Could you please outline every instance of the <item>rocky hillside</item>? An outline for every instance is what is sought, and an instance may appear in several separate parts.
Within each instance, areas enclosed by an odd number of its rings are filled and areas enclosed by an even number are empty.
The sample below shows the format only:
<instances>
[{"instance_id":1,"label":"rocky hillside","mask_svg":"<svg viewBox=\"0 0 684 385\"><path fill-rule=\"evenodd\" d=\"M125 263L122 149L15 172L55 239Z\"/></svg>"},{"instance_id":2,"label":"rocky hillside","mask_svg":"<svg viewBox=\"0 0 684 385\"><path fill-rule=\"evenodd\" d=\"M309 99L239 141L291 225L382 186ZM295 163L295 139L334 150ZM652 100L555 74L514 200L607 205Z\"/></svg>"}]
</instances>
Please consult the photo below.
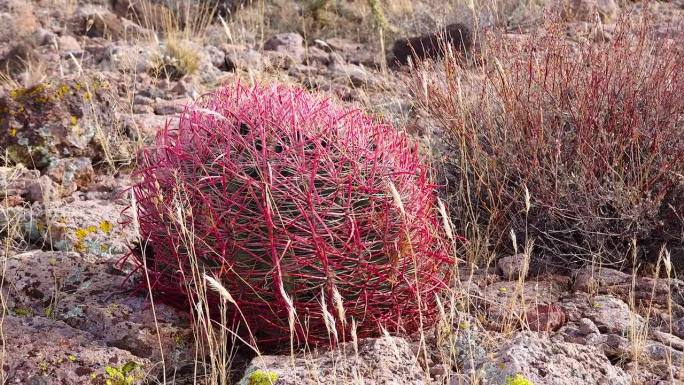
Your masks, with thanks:
<instances>
[{"instance_id":1,"label":"rocky hillside","mask_svg":"<svg viewBox=\"0 0 684 385\"><path fill-rule=\"evenodd\" d=\"M488 61L480 36L496 30L512 41L523 40L541 26L544 12L561 9L557 31L571 41L609 41L621 30L616 26L621 17L636 18L648 6L660 37L669 39L684 20L684 5L680 2L634 2L579 0L552 2L492 2L468 8L445 1L308 1L56 0L0 0L0 270L0 305L0 383L7 384L248 384L435 384L470 385L684 384L684 282L671 272L683 271L681 237L666 260L634 266L587 265L576 269L529 269L529 254L494 252L489 262L460 265L453 295L443 301L441 323L418 336L390 336L343 343L334 348L258 356L238 344L227 347L225 373L211 373L208 346L198 341L199 331L185 312L153 301L145 275L125 258L138 239L128 210L137 150L152 143L159 128L172 124L188 103L222 85L278 82L300 86L377 114L413 137L435 165L444 157L438 124L419 109L412 65L397 63L391 48L396 39L437 34L445 24L462 23L472 35L472 46L453 44L452 51L464 61L464 70L478 73Z\"/></svg>"}]
</instances>

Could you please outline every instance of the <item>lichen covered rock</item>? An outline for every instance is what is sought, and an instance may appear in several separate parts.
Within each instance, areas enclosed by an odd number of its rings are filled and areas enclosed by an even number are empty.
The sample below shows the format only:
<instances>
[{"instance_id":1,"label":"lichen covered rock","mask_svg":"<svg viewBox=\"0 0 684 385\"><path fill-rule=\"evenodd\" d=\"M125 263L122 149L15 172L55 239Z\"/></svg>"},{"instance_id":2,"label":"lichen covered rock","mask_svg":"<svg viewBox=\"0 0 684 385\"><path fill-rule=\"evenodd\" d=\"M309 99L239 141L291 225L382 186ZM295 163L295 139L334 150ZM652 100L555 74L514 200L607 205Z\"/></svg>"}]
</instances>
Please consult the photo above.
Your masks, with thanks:
<instances>
[{"instance_id":1,"label":"lichen covered rock","mask_svg":"<svg viewBox=\"0 0 684 385\"><path fill-rule=\"evenodd\" d=\"M0 148L6 148L11 162L33 165L39 169L43 169L55 158L74 156L88 157L95 160L103 159L102 144L113 131L117 124L117 116L115 112L115 101L109 83L97 77L93 77L87 80L65 80L53 83L42 83L29 88L14 89L0 99Z\"/></svg>"}]
</instances>

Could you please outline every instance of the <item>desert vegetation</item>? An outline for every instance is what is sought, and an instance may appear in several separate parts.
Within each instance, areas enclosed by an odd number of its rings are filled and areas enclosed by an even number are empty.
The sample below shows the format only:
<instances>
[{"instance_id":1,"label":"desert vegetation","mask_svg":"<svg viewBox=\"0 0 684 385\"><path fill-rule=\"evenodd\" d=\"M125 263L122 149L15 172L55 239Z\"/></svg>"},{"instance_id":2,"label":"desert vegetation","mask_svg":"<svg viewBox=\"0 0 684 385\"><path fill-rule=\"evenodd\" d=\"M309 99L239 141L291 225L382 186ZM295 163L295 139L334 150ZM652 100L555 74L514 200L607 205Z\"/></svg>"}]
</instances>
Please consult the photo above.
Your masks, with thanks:
<instances>
[{"instance_id":1,"label":"desert vegetation","mask_svg":"<svg viewBox=\"0 0 684 385\"><path fill-rule=\"evenodd\" d=\"M447 384L452 385L680 384L684 377L684 187L684 56L681 2L590 0L525 1L245 0L7 0L0 3L0 303L0 382L4 384Z\"/></svg>"}]
</instances>

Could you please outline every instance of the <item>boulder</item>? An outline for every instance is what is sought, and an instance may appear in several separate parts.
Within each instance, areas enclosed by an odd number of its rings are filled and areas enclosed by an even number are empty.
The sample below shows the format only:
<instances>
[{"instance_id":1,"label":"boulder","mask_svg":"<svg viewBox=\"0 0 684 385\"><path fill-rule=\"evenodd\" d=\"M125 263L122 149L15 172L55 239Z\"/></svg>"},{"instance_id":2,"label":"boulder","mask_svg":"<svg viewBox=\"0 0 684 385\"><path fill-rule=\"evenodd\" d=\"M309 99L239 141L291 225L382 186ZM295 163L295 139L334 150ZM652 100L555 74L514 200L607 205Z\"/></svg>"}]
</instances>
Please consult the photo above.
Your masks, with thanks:
<instances>
[{"instance_id":1,"label":"boulder","mask_svg":"<svg viewBox=\"0 0 684 385\"><path fill-rule=\"evenodd\" d=\"M628 305L620 299L609 295L601 295L593 297L580 294L564 299L560 302L559 306L563 308L569 319L575 321L581 318L587 318L593 321L598 328L603 333L611 333L621 335L627 335L630 331L639 332L645 327L645 321L641 316L631 311Z\"/></svg>"},{"instance_id":2,"label":"boulder","mask_svg":"<svg viewBox=\"0 0 684 385\"><path fill-rule=\"evenodd\" d=\"M677 279L656 278L636 276L633 283L632 275L614 269L593 267L589 266L577 271L575 275L574 290L590 293L611 294L626 300L632 295L636 299L663 305L674 304L684 306L684 281Z\"/></svg>"},{"instance_id":3,"label":"boulder","mask_svg":"<svg viewBox=\"0 0 684 385\"><path fill-rule=\"evenodd\" d=\"M98 77L94 77L84 80L67 80L49 83L42 83L29 88L22 88L13 90L0 99L0 130L9 135L0 135L0 148L6 148L10 162L29 164L41 170L48 166L53 159L64 157L87 157L97 161L103 158L102 143L115 132L118 118L115 107L116 101L108 82Z\"/></svg>"},{"instance_id":4,"label":"boulder","mask_svg":"<svg viewBox=\"0 0 684 385\"><path fill-rule=\"evenodd\" d=\"M405 384L410 385L424 385L427 380L423 371L419 366L409 343L403 338L384 337L360 341L356 352L353 342L342 344L335 350L294 357L288 355L278 356L260 356L253 359L239 385L254 385L259 377L267 377L279 385L305 385L341 383L359 383L383 385Z\"/></svg>"},{"instance_id":5,"label":"boulder","mask_svg":"<svg viewBox=\"0 0 684 385\"><path fill-rule=\"evenodd\" d=\"M93 182L95 175L93 167L90 158L84 157L66 158L53 160L48 167L46 171L47 176L62 187L63 196L66 196L78 190L84 190Z\"/></svg>"},{"instance_id":6,"label":"boulder","mask_svg":"<svg viewBox=\"0 0 684 385\"><path fill-rule=\"evenodd\" d=\"M497 269L504 279L512 280L516 280L519 278L526 278L527 274L527 267L529 260L523 253L519 253L514 255L502 257L497 262Z\"/></svg>"},{"instance_id":7,"label":"boulder","mask_svg":"<svg viewBox=\"0 0 684 385\"><path fill-rule=\"evenodd\" d=\"M565 16L577 20L592 22L596 21L596 16L600 19L602 23L609 23L616 18L620 10L618 4L613 0L572 0L568 2L563 2Z\"/></svg>"},{"instance_id":8,"label":"boulder","mask_svg":"<svg viewBox=\"0 0 684 385\"><path fill-rule=\"evenodd\" d=\"M33 234L34 242L41 242L51 249L62 251L74 251L102 256L109 256L129 252L128 246L135 238L132 227L123 224L122 212L126 209L126 205L111 201L95 200L75 200L71 202L52 203L46 206L36 204L32 209L33 214L27 218L31 222L21 223L27 234ZM37 240L34 234L38 235Z\"/></svg>"},{"instance_id":9,"label":"boulder","mask_svg":"<svg viewBox=\"0 0 684 385\"><path fill-rule=\"evenodd\" d=\"M146 376L145 370L152 367L151 361L135 356L127 351L106 345L91 334L71 327L64 322L40 316L5 316L3 325L4 353L3 369L9 380L8 384L30 384L51 385L104 383L110 376L106 371L132 369L126 372L131 381L126 383L132 385L142 384Z\"/></svg>"},{"instance_id":10,"label":"boulder","mask_svg":"<svg viewBox=\"0 0 684 385\"><path fill-rule=\"evenodd\" d=\"M535 385L563 385L594 384L631 385L631 376L620 368L613 366L598 348L554 340L542 335L531 332L521 332L501 348L493 360L483 362L480 368L484 374L484 384L505 384L517 377L527 379Z\"/></svg>"},{"instance_id":11,"label":"boulder","mask_svg":"<svg viewBox=\"0 0 684 385\"><path fill-rule=\"evenodd\" d=\"M305 54L304 41L303 37L297 33L280 33L271 37L265 41L263 47L264 51L273 51L287 56L291 58L294 64L302 63Z\"/></svg>"},{"instance_id":12,"label":"boulder","mask_svg":"<svg viewBox=\"0 0 684 385\"><path fill-rule=\"evenodd\" d=\"M5 291L10 314L29 317L42 316L61 321L73 328L89 334L90 338L110 347L121 349L143 359L158 362L161 358L159 348L161 343L168 365L188 361L192 347L192 333L185 316L162 304L155 304L155 315L147 299L132 293L136 282L127 280L128 271L117 268L115 259L103 259L97 256L66 252L52 252L32 251L9 257L6 274L7 285Z\"/></svg>"}]
</instances>

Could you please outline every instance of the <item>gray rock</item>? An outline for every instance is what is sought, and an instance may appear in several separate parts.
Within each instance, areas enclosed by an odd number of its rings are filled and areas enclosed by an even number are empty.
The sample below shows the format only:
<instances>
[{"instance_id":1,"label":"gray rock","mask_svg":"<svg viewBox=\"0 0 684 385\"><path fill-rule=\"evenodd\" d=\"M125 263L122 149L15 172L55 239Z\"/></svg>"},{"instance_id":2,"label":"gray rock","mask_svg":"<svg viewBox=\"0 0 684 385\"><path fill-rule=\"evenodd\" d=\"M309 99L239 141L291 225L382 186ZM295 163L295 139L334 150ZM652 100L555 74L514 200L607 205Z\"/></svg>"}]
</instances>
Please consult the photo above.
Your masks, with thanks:
<instances>
[{"instance_id":1,"label":"gray rock","mask_svg":"<svg viewBox=\"0 0 684 385\"><path fill-rule=\"evenodd\" d=\"M127 272L115 268L116 258L104 259L98 256L64 252L53 252L31 251L8 258L6 278L8 284L6 292L10 314L26 316L46 316L63 322L74 328L92 335L92 339L100 341L110 346L122 349L139 357L156 361L161 358L159 350L160 336L167 363L187 360L188 349L192 347L191 332L186 319L174 310L162 304L155 304L156 323L147 299L131 294L135 283L123 281Z\"/></svg>"},{"instance_id":2,"label":"gray rock","mask_svg":"<svg viewBox=\"0 0 684 385\"><path fill-rule=\"evenodd\" d=\"M136 114L124 115L122 118L124 125L131 139L137 140L141 139L148 142L155 138L159 130L165 126L169 120L174 121L174 117L167 115L159 115L152 113L147 113L143 114Z\"/></svg>"},{"instance_id":3,"label":"gray rock","mask_svg":"<svg viewBox=\"0 0 684 385\"><path fill-rule=\"evenodd\" d=\"M566 4L565 13L581 21L594 22L597 15L603 23L608 23L615 19L620 10L618 4L613 0L573 0Z\"/></svg>"},{"instance_id":4,"label":"gray rock","mask_svg":"<svg viewBox=\"0 0 684 385\"><path fill-rule=\"evenodd\" d=\"M329 66L329 70L333 80L343 84L347 84L353 86L371 86L378 83L374 75L361 66L353 64L334 63Z\"/></svg>"},{"instance_id":5,"label":"gray rock","mask_svg":"<svg viewBox=\"0 0 684 385\"><path fill-rule=\"evenodd\" d=\"M69 194L74 191L69 192L62 187L55 184L47 175L44 175L33 181L28 185L28 190L27 197L30 202L38 202L44 205L46 205L56 201L61 197Z\"/></svg>"},{"instance_id":6,"label":"gray rock","mask_svg":"<svg viewBox=\"0 0 684 385\"><path fill-rule=\"evenodd\" d=\"M62 195L67 196L79 189L84 190L91 184L95 177L94 170L90 158L84 157L76 158L65 158L52 161L46 170L46 175L50 177L53 181L61 185L62 189Z\"/></svg>"},{"instance_id":7,"label":"gray rock","mask_svg":"<svg viewBox=\"0 0 684 385\"><path fill-rule=\"evenodd\" d=\"M157 100L154 106L154 112L158 115L174 115L180 113L186 108L184 107L191 102L186 98L180 98L182 99L170 100Z\"/></svg>"},{"instance_id":8,"label":"gray rock","mask_svg":"<svg viewBox=\"0 0 684 385\"><path fill-rule=\"evenodd\" d=\"M17 382L8 382L8 384L37 384L52 385L102 383L108 378L105 371L106 367L121 368L128 363L135 363L136 369L130 374L137 380L136 385L146 377L145 370L153 367L149 360L134 356L130 352L107 345L89 333L73 328L61 321L38 316L25 316L6 316L3 325L5 345L4 368L10 379L21 380Z\"/></svg>"},{"instance_id":9,"label":"gray rock","mask_svg":"<svg viewBox=\"0 0 684 385\"><path fill-rule=\"evenodd\" d=\"M221 48L224 53L224 62L222 66L216 66L220 69L227 71L233 71L240 70L245 71L250 70L256 72L262 72L269 63L258 51L241 45L224 44Z\"/></svg>"},{"instance_id":10,"label":"gray rock","mask_svg":"<svg viewBox=\"0 0 684 385\"><path fill-rule=\"evenodd\" d=\"M519 253L514 255L502 257L497 262L497 269L501 274L503 278L510 280L515 280L520 277L525 278L527 275L527 270L526 266L527 258L524 253Z\"/></svg>"},{"instance_id":11,"label":"gray rock","mask_svg":"<svg viewBox=\"0 0 684 385\"><path fill-rule=\"evenodd\" d=\"M304 57L305 51L303 43L304 43L303 37L297 33L281 33L273 36L264 42L263 49L266 51L274 51L291 57L295 63L301 63Z\"/></svg>"},{"instance_id":12,"label":"gray rock","mask_svg":"<svg viewBox=\"0 0 684 385\"><path fill-rule=\"evenodd\" d=\"M28 195L30 185L41 176L39 170L30 170L21 164L18 165L13 167L0 167L0 197L3 199L7 199L6 205L11 206L19 203Z\"/></svg>"},{"instance_id":13,"label":"gray rock","mask_svg":"<svg viewBox=\"0 0 684 385\"><path fill-rule=\"evenodd\" d=\"M319 353L314 353L305 357L277 356L261 356L253 359L239 384L244 385L250 384L250 378L255 371L259 370L276 374L278 378L277 385L305 385L343 383L359 383L383 385L395 385L403 384L422 385L427 382L423 371L419 366L408 342L404 339L391 337L384 337L376 339L370 339L359 342L358 355L354 350L353 343L341 344L336 350Z\"/></svg>"},{"instance_id":14,"label":"gray rock","mask_svg":"<svg viewBox=\"0 0 684 385\"><path fill-rule=\"evenodd\" d=\"M76 57L81 55L83 51L80 44L74 37L69 35L65 35L58 38L57 42L60 51L64 56L68 57L72 55Z\"/></svg>"},{"instance_id":15,"label":"gray rock","mask_svg":"<svg viewBox=\"0 0 684 385\"><path fill-rule=\"evenodd\" d=\"M588 335L594 333L599 334L600 332L598 328L594 322L591 319L587 318L583 318L579 320L579 329L584 335Z\"/></svg>"},{"instance_id":16,"label":"gray rock","mask_svg":"<svg viewBox=\"0 0 684 385\"><path fill-rule=\"evenodd\" d=\"M40 239L46 246L55 250L86 252L101 256L107 256L128 252L128 246L135 238L132 227L123 224L122 212L126 208L125 204L120 204L110 201L90 200L84 201L76 200L72 202L56 202L44 207L36 208L32 222L24 224L25 227L31 226L26 232L40 234Z\"/></svg>"},{"instance_id":17,"label":"gray rock","mask_svg":"<svg viewBox=\"0 0 684 385\"><path fill-rule=\"evenodd\" d=\"M563 385L594 384L631 385L631 376L618 367L614 367L607 359L600 350L594 347L552 340L545 336L530 332L521 332L508 343L502 347L493 361L481 362L481 369L484 373L485 383L495 385L506 383L507 379L520 375L536 385Z\"/></svg>"},{"instance_id":18,"label":"gray rock","mask_svg":"<svg viewBox=\"0 0 684 385\"><path fill-rule=\"evenodd\" d=\"M676 321L675 321L673 325L673 334L681 338L684 338L684 316Z\"/></svg>"},{"instance_id":19,"label":"gray rock","mask_svg":"<svg viewBox=\"0 0 684 385\"><path fill-rule=\"evenodd\" d=\"M575 296L563 299L560 305L565 310L569 320L573 321L577 321L582 318L588 318L593 321L602 333L612 333L622 335L626 335L631 331L641 331L645 325L643 318L639 315L631 311L628 305L620 299L610 295L600 295L593 297L579 293L578 292Z\"/></svg>"},{"instance_id":20,"label":"gray rock","mask_svg":"<svg viewBox=\"0 0 684 385\"><path fill-rule=\"evenodd\" d=\"M119 122L115 89L109 80L115 80L110 75L103 73L91 76L80 76L76 79L64 79L54 83L40 83L30 88L13 90L5 97L0 97L0 129L11 135L0 135L0 148L11 148L9 159L16 163L30 164L41 170L48 166L53 159L65 157L87 157L99 161L103 156L102 148L116 133ZM110 148L110 156L120 156L114 148Z\"/></svg>"},{"instance_id":21,"label":"gray rock","mask_svg":"<svg viewBox=\"0 0 684 385\"><path fill-rule=\"evenodd\" d=\"M645 300L664 305L672 303L679 305L684 305L684 281L677 279L671 279L644 277L636 277L633 283L632 275L621 272L617 270L608 268L586 267L576 272L573 290L590 293L609 294L614 295L626 300L631 296L639 300Z\"/></svg>"}]
</instances>

